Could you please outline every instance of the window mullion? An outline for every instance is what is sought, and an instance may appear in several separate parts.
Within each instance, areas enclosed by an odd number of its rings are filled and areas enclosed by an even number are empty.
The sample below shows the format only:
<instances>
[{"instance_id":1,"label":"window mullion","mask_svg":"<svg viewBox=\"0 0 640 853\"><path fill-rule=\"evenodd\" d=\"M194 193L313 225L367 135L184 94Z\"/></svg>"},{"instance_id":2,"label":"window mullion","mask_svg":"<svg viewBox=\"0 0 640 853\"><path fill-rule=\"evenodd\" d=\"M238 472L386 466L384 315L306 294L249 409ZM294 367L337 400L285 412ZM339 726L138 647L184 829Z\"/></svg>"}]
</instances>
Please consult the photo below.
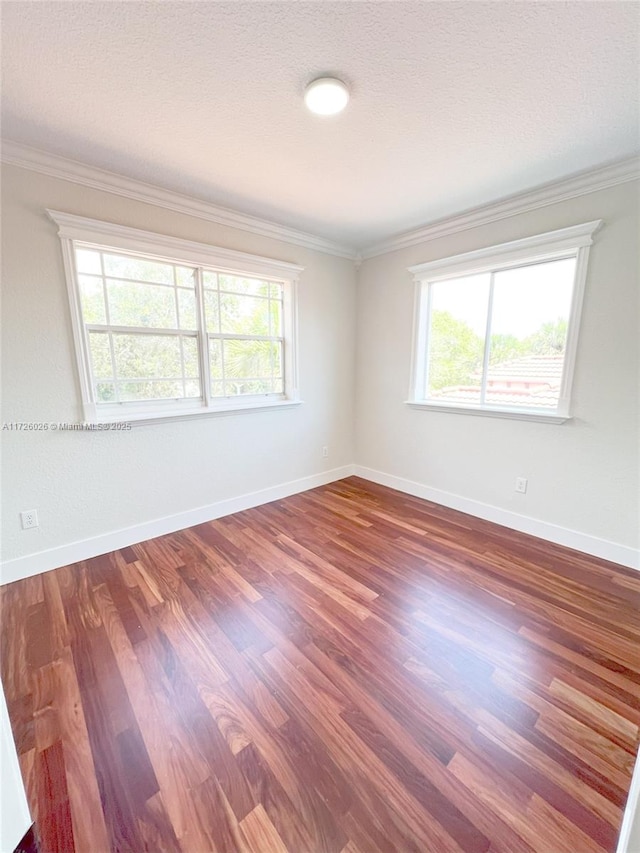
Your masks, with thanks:
<instances>
[{"instance_id":1,"label":"window mullion","mask_svg":"<svg viewBox=\"0 0 640 853\"><path fill-rule=\"evenodd\" d=\"M190 330L182 330L175 328L140 327L97 324L86 324L87 331L91 331L102 332L107 331L116 334L144 335L161 336L187 336L191 335L196 336L197 332Z\"/></svg>"},{"instance_id":2,"label":"window mullion","mask_svg":"<svg viewBox=\"0 0 640 853\"><path fill-rule=\"evenodd\" d=\"M107 287L103 252L100 250L99 255L100 259L104 301L105 305L105 317L107 326L109 329L108 335L113 381L115 396L115 402L120 402L120 393L119 380L116 371L115 350L113 340L113 334L111 328L109 303Z\"/></svg>"},{"instance_id":3,"label":"window mullion","mask_svg":"<svg viewBox=\"0 0 640 853\"><path fill-rule=\"evenodd\" d=\"M220 369L221 375L223 396L227 396L227 384L225 368L225 347L224 345L225 341L222 337L220 340Z\"/></svg>"},{"instance_id":4,"label":"window mullion","mask_svg":"<svg viewBox=\"0 0 640 853\"><path fill-rule=\"evenodd\" d=\"M181 364L181 377L182 383L183 397L186 397L186 384L185 369L184 346L184 341L183 336L180 336L179 339L180 360Z\"/></svg>"},{"instance_id":5,"label":"window mullion","mask_svg":"<svg viewBox=\"0 0 640 853\"><path fill-rule=\"evenodd\" d=\"M174 299L176 314L176 328L181 330L180 313L177 282L177 274L175 264L172 268L173 274L173 279L174 283L173 287L174 291Z\"/></svg>"},{"instance_id":6,"label":"window mullion","mask_svg":"<svg viewBox=\"0 0 640 853\"><path fill-rule=\"evenodd\" d=\"M272 287L271 282L268 282L268 299L267 303L268 319L268 333L270 338L272 338L274 330L273 329L272 312L271 291ZM274 385L274 381L275 371L273 343L271 343L269 349L270 379L270 388L273 389Z\"/></svg>"},{"instance_id":7,"label":"window mullion","mask_svg":"<svg viewBox=\"0 0 640 853\"><path fill-rule=\"evenodd\" d=\"M426 286L426 306L422 309L425 285L421 283L419 286L421 290L419 297L420 303L420 310L425 312L424 323L420 317L420 325L418 333L422 335L422 343L420 346L421 355L419 361L423 365L418 364L418 375L416 378L416 389L420 388L420 395L426 400L429 396L429 373L430 369L429 348L429 340L431 329L432 297L432 286L430 282ZM421 330L427 330L426 338Z\"/></svg>"},{"instance_id":8,"label":"window mullion","mask_svg":"<svg viewBox=\"0 0 640 853\"><path fill-rule=\"evenodd\" d=\"M195 280L198 334L199 344L201 380L201 385L203 393L204 406L209 407L211 403L210 365L209 344L206 326L206 322L204 304L204 294L202 268L198 267L195 270Z\"/></svg>"},{"instance_id":9,"label":"window mullion","mask_svg":"<svg viewBox=\"0 0 640 853\"><path fill-rule=\"evenodd\" d=\"M483 365L481 381L481 390L480 405L485 406L487 378L490 354L490 343L492 319L492 315L494 288L494 271L491 271L490 280L486 327L485 336L485 344L483 358Z\"/></svg>"},{"instance_id":10,"label":"window mullion","mask_svg":"<svg viewBox=\"0 0 640 853\"><path fill-rule=\"evenodd\" d=\"M284 341L284 337L259 335L249 335L231 332L226 332L224 333L208 333L208 335L211 339L226 340L266 341Z\"/></svg>"},{"instance_id":11,"label":"window mullion","mask_svg":"<svg viewBox=\"0 0 640 853\"><path fill-rule=\"evenodd\" d=\"M180 331L181 325L177 282L177 273L175 263L172 267L173 286L174 294L174 300L176 315L176 326ZM179 340L182 388L183 398L186 398L185 358L184 357L184 337L180 334Z\"/></svg>"},{"instance_id":12,"label":"window mullion","mask_svg":"<svg viewBox=\"0 0 640 853\"><path fill-rule=\"evenodd\" d=\"M221 333L222 329L222 315L221 294L219 273L216 273L216 294L218 310L217 314L218 320L218 329L220 344L220 371L222 386L222 392L223 396L226 396L227 390L225 370L224 347L224 338Z\"/></svg>"}]
</instances>

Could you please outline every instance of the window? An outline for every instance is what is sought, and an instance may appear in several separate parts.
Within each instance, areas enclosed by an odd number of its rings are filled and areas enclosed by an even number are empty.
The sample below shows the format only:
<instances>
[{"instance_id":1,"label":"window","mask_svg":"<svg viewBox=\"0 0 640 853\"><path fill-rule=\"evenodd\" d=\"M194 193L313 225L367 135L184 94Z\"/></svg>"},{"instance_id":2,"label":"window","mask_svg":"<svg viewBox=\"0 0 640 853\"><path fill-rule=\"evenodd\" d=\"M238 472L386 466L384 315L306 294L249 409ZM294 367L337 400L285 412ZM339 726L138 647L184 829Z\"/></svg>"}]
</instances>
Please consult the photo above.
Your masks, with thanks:
<instances>
[{"instance_id":1,"label":"window","mask_svg":"<svg viewBox=\"0 0 640 853\"><path fill-rule=\"evenodd\" d=\"M298 403L295 362L295 284L302 267L56 212L48 211L59 227L69 288L85 421L141 420L290 405Z\"/></svg>"},{"instance_id":2,"label":"window","mask_svg":"<svg viewBox=\"0 0 640 853\"><path fill-rule=\"evenodd\" d=\"M592 236L602 222L598 221L412 267L417 289L414 361L409 404L419 407L562 422L570 416L569 403L583 291Z\"/></svg>"}]
</instances>

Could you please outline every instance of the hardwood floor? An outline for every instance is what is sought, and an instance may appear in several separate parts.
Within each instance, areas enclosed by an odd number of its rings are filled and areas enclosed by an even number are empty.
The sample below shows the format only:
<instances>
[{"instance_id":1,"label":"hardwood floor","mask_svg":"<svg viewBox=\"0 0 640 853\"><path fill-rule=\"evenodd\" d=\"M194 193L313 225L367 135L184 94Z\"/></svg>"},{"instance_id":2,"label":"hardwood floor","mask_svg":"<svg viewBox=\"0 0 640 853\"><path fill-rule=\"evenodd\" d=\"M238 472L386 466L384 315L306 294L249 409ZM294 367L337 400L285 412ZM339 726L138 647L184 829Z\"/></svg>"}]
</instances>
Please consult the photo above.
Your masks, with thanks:
<instances>
[{"instance_id":1,"label":"hardwood floor","mask_svg":"<svg viewBox=\"0 0 640 853\"><path fill-rule=\"evenodd\" d=\"M152 851L288 853L454 853L600 853L614 850L638 744L640 717L640 574L351 477L338 483L2 587L2 675L28 796L44 852Z\"/></svg>"}]
</instances>

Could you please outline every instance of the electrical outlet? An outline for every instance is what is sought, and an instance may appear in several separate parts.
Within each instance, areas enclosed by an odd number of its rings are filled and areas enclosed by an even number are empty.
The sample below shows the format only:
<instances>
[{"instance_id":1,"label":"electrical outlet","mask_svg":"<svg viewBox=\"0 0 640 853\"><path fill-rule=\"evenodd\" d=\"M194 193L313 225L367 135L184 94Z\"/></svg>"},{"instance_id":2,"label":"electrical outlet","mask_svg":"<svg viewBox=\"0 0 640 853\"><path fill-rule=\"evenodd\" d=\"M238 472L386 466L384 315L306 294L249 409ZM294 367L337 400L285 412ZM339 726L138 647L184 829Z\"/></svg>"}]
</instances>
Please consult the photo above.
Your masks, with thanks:
<instances>
[{"instance_id":1,"label":"electrical outlet","mask_svg":"<svg viewBox=\"0 0 640 853\"><path fill-rule=\"evenodd\" d=\"M39 525L37 510L28 510L20 513L22 529L37 528Z\"/></svg>"},{"instance_id":2,"label":"electrical outlet","mask_svg":"<svg viewBox=\"0 0 640 853\"><path fill-rule=\"evenodd\" d=\"M328 458L329 453L328 448L328 446L323 446L322 449L322 458Z\"/></svg>"},{"instance_id":3,"label":"electrical outlet","mask_svg":"<svg viewBox=\"0 0 640 853\"><path fill-rule=\"evenodd\" d=\"M518 493L525 494L527 490L528 480L522 477L517 477L515 484L515 491Z\"/></svg>"}]
</instances>

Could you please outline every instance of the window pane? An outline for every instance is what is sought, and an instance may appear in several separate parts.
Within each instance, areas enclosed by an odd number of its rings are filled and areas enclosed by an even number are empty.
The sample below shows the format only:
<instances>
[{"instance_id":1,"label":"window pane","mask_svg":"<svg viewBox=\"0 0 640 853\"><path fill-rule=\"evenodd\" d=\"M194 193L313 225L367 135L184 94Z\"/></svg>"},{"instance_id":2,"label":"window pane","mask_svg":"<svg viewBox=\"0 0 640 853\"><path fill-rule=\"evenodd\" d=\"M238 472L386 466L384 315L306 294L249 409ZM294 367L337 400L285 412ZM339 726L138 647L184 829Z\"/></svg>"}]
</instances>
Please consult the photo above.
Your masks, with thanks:
<instances>
[{"instance_id":1,"label":"window pane","mask_svg":"<svg viewBox=\"0 0 640 853\"><path fill-rule=\"evenodd\" d=\"M270 294L272 298L279 299L283 299L283 286L281 283L271 282L270 285Z\"/></svg>"},{"instance_id":2,"label":"window pane","mask_svg":"<svg viewBox=\"0 0 640 853\"><path fill-rule=\"evenodd\" d=\"M447 402L480 404L481 396L481 379L488 307L490 274L482 274L431 284L431 302L430 325L428 336L428 399Z\"/></svg>"},{"instance_id":3,"label":"window pane","mask_svg":"<svg viewBox=\"0 0 640 853\"><path fill-rule=\"evenodd\" d=\"M253 297L229 294L220 294L221 332L225 333L249 335L269 335L268 300Z\"/></svg>"},{"instance_id":4,"label":"window pane","mask_svg":"<svg viewBox=\"0 0 640 853\"><path fill-rule=\"evenodd\" d=\"M197 339L194 337L182 337L185 377L189 379L197 379L200 373L199 364Z\"/></svg>"},{"instance_id":5,"label":"window pane","mask_svg":"<svg viewBox=\"0 0 640 853\"><path fill-rule=\"evenodd\" d=\"M161 378L166 379L181 378L182 372L179 337L174 336L114 334L113 339L117 378L121 379L126 378Z\"/></svg>"},{"instance_id":6,"label":"window pane","mask_svg":"<svg viewBox=\"0 0 640 853\"><path fill-rule=\"evenodd\" d=\"M184 394L182 382L176 381L163 382L159 381L145 381L143 382L126 382L119 385L120 400L124 402L143 400L172 399L183 398Z\"/></svg>"},{"instance_id":7,"label":"window pane","mask_svg":"<svg viewBox=\"0 0 640 853\"><path fill-rule=\"evenodd\" d=\"M96 402L110 402L115 401L116 397L115 390L115 385L111 382L99 382L96 386Z\"/></svg>"},{"instance_id":8,"label":"window pane","mask_svg":"<svg viewBox=\"0 0 640 853\"><path fill-rule=\"evenodd\" d=\"M222 365L222 345L220 340L214 339L209 339L210 371L211 380L220 380L223 378Z\"/></svg>"},{"instance_id":9,"label":"window pane","mask_svg":"<svg viewBox=\"0 0 640 853\"><path fill-rule=\"evenodd\" d=\"M178 289L178 299L180 323L180 328L186 330L197 330L197 325L195 292L182 289Z\"/></svg>"},{"instance_id":10,"label":"window pane","mask_svg":"<svg viewBox=\"0 0 640 853\"><path fill-rule=\"evenodd\" d=\"M272 300L270 304L271 316L271 329L270 334L273 336L282 337L282 304L280 301Z\"/></svg>"},{"instance_id":11,"label":"window pane","mask_svg":"<svg viewBox=\"0 0 640 853\"><path fill-rule=\"evenodd\" d=\"M78 273L84 273L101 275L102 271L100 259L100 254L98 251L76 248L76 268Z\"/></svg>"},{"instance_id":12,"label":"window pane","mask_svg":"<svg viewBox=\"0 0 640 853\"><path fill-rule=\"evenodd\" d=\"M92 373L95 378L104 378L113 379L113 373L110 348L109 343L109 335L106 333L89 332L89 341L91 356Z\"/></svg>"},{"instance_id":13,"label":"window pane","mask_svg":"<svg viewBox=\"0 0 640 853\"><path fill-rule=\"evenodd\" d=\"M218 274L214 272L206 270L203 270L203 284L205 288L216 289L218 288Z\"/></svg>"},{"instance_id":14,"label":"window pane","mask_svg":"<svg viewBox=\"0 0 640 853\"><path fill-rule=\"evenodd\" d=\"M178 286L194 288L195 286L195 268L191 267L186 267L176 266L176 282Z\"/></svg>"},{"instance_id":15,"label":"window pane","mask_svg":"<svg viewBox=\"0 0 640 853\"><path fill-rule=\"evenodd\" d=\"M224 383L221 381L211 381L211 397L224 397Z\"/></svg>"},{"instance_id":16,"label":"window pane","mask_svg":"<svg viewBox=\"0 0 640 853\"><path fill-rule=\"evenodd\" d=\"M79 282L81 301L84 322L90 324L106 324L106 316L104 299L103 282L102 278L86 275L78 275Z\"/></svg>"},{"instance_id":17,"label":"window pane","mask_svg":"<svg viewBox=\"0 0 640 853\"><path fill-rule=\"evenodd\" d=\"M251 395L272 393L272 384L270 380L232 380L226 382L227 395Z\"/></svg>"},{"instance_id":18,"label":"window pane","mask_svg":"<svg viewBox=\"0 0 640 853\"><path fill-rule=\"evenodd\" d=\"M282 350L282 342L273 342L271 345L271 350L272 368L273 376L278 377L283 377Z\"/></svg>"},{"instance_id":19,"label":"window pane","mask_svg":"<svg viewBox=\"0 0 640 853\"><path fill-rule=\"evenodd\" d=\"M207 331L211 333L216 333L220 332L219 321L218 295L217 291L210 291L204 290L205 319Z\"/></svg>"},{"instance_id":20,"label":"window pane","mask_svg":"<svg viewBox=\"0 0 640 853\"><path fill-rule=\"evenodd\" d=\"M225 380L252 378L250 379L267 378L271 377L271 357L273 345L271 341L237 340L223 340Z\"/></svg>"},{"instance_id":21,"label":"window pane","mask_svg":"<svg viewBox=\"0 0 640 853\"><path fill-rule=\"evenodd\" d=\"M110 280L107 280L107 294L109 303L110 321L113 325L141 327L164 328L176 328L177 324L174 289L165 287Z\"/></svg>"},{"instance_id":22,"label":"window pane","mask_svg":"<svg viewBox=\"0 0 640 853\"><path fill-rule=\"evenodd\" d=\"M555 408L559 399L576 261L572 258L501 271L495 274L489 362L485 402L495 405Z\"/></svg>"},{"instance_id":23,"label":"window pane","mask_svg":"<svg viewBox=\"0 0 640 853\"><path fill-rule=\"evenodd\" d=\"M138 281L174 284L173 273L173 265L145 259L105 253L103 257L106 276L123 279L133 279Z\"/></svg>"},{"instance_id":24,"label":"window pane","mask_svg":"<svg viewBox=\"0 0 640 853\"><path fill-rule=\"evenodd\" d=\"M226 291L234 293L265 297L269 295L270 287L270 283L259 279L246 278L223 274L218 275L220 289Z\"/></svg>"}]
</instances>

